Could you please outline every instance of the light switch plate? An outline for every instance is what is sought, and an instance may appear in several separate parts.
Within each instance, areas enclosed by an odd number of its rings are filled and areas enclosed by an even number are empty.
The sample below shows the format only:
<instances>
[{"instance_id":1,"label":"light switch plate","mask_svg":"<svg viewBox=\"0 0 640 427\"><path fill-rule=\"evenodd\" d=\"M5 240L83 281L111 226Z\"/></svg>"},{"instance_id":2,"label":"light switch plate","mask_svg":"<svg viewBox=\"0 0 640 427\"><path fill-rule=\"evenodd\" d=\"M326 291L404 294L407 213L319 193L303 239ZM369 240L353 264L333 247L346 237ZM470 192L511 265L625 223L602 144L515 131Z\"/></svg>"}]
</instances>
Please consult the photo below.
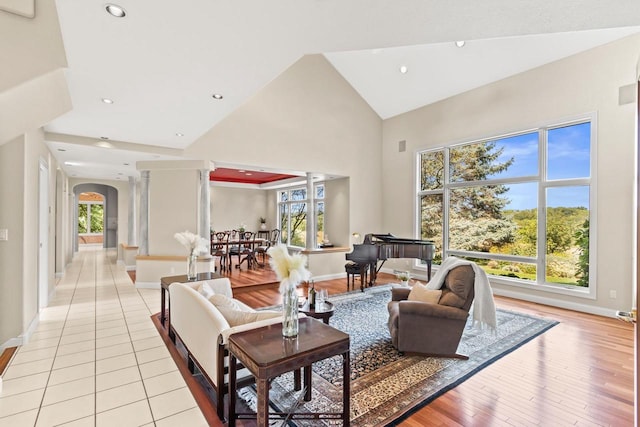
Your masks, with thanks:
<instances>
[{"instance_id":1,"label":"light switch plate","mask_svg":"<svg viewBox=\"0 0 640 427\"><path fill-rule=\"evenodd\" d=\"M0 229L0 241L7 241L8 239L8 229Z\"/></svg>"}]
</instances>

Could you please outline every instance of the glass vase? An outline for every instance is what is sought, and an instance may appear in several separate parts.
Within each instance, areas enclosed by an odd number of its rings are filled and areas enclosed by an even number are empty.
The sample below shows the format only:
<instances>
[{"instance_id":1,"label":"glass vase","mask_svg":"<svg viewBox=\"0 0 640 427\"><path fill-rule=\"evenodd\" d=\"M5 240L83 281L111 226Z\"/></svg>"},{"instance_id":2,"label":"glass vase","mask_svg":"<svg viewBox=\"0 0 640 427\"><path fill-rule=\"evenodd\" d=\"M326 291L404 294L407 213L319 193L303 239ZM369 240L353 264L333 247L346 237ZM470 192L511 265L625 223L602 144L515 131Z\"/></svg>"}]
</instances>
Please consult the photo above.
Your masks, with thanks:
<instances>
[{"instance_id":1,"label":"glass vase","mask_svg":"<svg viewBox=\"0 0 640 427\"><path fill-rule=\"evenodd\" d=\"M187 257L187 279L190 281L195 281L197 276L197 255L192 254Z\"/></svg>"},{"instance_id":2,"label":"glass vase","mask_svg":"<svg viewBox=\"0 0 640 427\"><path fill-rule=\"evenodd\" d=\"M291 286L287 286L282 294L283 300L283 310L282 331L283 337L296 337L298 334L298 295L295 287Z\"/></svg>"}]
</instances>

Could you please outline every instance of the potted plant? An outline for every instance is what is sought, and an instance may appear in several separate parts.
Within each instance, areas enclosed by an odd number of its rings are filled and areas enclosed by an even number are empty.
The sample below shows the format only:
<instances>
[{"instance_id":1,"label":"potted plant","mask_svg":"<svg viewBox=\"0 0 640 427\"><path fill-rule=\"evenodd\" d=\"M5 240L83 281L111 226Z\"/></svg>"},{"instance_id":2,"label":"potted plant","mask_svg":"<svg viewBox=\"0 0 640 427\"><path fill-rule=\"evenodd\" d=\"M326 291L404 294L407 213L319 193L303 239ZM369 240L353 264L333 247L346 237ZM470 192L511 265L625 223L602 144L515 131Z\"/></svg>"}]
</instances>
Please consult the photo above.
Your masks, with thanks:
<instances>
[{"instance_id":1,"label":"potted plant","mask_svg":"<svg viewBox=\"0 0 640 427\"><path fill-rule=\"evenodd\" d=\"M260 229L262 230L266 230L267 226L266 225L266 218L262 217L259 218L260 222Z\"/></svg>"},{"instance_id":2,"label":"potted plant","mask_svg":"<svg viewBox=\"0 0 640 427\"><path fill-rule=\"evenodd\" d=\"M410 273L407 271L401 271L396 273L396 278L400 281L402 286L408 286L408 282L410 278Z\"/></svg>"}]
</instances>

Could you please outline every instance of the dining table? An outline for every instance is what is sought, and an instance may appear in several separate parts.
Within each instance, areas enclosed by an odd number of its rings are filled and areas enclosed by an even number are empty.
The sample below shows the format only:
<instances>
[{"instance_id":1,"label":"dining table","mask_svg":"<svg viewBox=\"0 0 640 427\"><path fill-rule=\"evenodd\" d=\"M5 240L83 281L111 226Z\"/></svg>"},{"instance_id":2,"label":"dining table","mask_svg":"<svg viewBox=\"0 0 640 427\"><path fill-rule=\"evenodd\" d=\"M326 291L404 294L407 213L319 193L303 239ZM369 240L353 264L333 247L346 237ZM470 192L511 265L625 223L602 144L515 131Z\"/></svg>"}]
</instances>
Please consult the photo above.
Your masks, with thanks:
<instances>
[{"instance_id":1,"label":"dining table","mask_svg":"<svg viewBox=\"0 0 640 427\"><path fill-rule=\"evenodd\" d=\"M225 252L229 262L229 266L233 265L230 253L230 248L234 246L241 247L249 247L250 251L243 255L245 255L236 266L238 269L242 263L246 262L249 269L256 267L264 267L264 263L260 263L255 255L255 248L268 242L268 240L263 238L239 239L235 239L223 240L211 239L211 245L221 245L226 246Z\"/></svg>"}]
</instances>

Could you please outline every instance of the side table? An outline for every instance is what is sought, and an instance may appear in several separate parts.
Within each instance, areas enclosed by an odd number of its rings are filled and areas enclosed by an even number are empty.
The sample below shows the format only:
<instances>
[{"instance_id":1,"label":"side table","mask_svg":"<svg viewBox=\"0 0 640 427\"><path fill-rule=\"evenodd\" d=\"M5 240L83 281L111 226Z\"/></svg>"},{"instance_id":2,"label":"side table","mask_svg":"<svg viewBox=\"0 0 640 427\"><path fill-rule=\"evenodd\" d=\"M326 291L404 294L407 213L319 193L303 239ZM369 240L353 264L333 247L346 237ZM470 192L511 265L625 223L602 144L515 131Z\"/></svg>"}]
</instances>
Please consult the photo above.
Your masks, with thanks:
<instances>
[{"instance_id":1,"label":"side table","mask_svg":"<svg viewBox=\"0 0 640 427\"><path fill-rule=\"evenodd\" d=\"M283 419L290 418L342 420L342 425L348 427L350 423L350 335L310 318L301 318L299 322L299 335L295 338L283 338L281 323L232 334L228 337L229 360L229 427L234 427L237 419L257 419L257 427L267 427L270 415ZM342 355L343 375L343 409L341 413L269 412L269 384L271 379L281 374L304 368L305 400L311 400L311 367L313 363L337 355ZM238 361L255 376L257 389L257 413L236 413L237 375Z\"/></svg>"},{"instance_id":2,"label":"side table","mask_svg":"<svg viewBox=\"0 0 640 427\"><path fill-rule=\"evenodd\" d=\"M330 302L326 301L320 305L321 304L316 304L316 306L313 310L309 306L308 299L300 308L299 306L299 311L313 318L322 320L324 324L329 324L329 318L333 316L334 312L334 304Z\"/></svg>"},{"instance_id":3,"label":"side table","mask_svg":"<svg viewBox=\"0 0 640 427\"><path fill-rule=\"evenodd\" d=\"M175 343L175 334L172 333L170 325L170 310L169 287L173 282L188 283L189 281L186 274L181 275L161 277L161 300L160 323L166 329L171 340ZM202 273L198 273L195 281L208 280L223 277L219 274L214 272L204 272ZM165 308L168 301L168 314ZM165 327L165 320L167 324Z\"/></svg>"}]
</instances>

